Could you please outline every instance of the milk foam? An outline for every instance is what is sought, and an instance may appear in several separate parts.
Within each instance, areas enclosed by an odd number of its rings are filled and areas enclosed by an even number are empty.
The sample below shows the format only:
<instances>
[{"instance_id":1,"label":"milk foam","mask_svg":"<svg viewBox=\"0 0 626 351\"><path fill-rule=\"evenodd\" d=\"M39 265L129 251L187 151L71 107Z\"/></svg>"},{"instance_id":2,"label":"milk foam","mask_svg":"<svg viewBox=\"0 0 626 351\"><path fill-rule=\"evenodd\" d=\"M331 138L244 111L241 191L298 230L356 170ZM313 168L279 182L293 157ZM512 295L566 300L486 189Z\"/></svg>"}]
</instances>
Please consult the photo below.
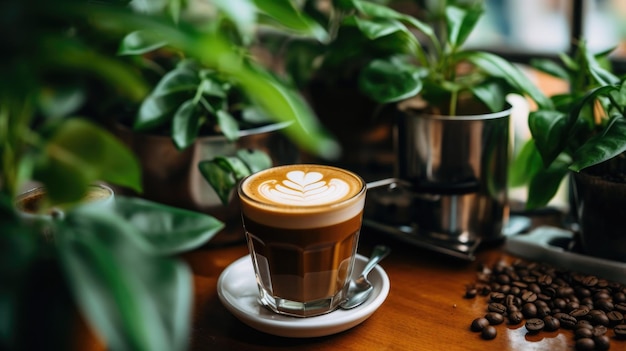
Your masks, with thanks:
<instances>
[{"instance_id":1,"label":"milk foam","mask_svg":"<svg viewBox=\"0 0 626 351\"><path fill-rule=\"evenodd\" d=\"M242 202L242 210L245 215L258 222L283 228L307 228L325 226L342 222L360 214L364 206L365 194L365 186L361 178L349 172L334 167L314 165L291 165L272 168L258 173L244 180L240 187L240 191Z\"/></svg>"},{"instance_id":2,"label":"milk foam","mask_svg":"<svg viewBox=\"0 0 626 351\"><path fill-rule=\"evenodd\" d=\"M275 203L280 204L300 206L314 206L333 203L342 199L350 192L350 186L346 181L336 178L325 179L322 173L314 171L310 172L306 172L298 170L288 172L284 180L272 179L261 183L258 189L259 193L268 200Z\"/></svg>"}]
</instances>

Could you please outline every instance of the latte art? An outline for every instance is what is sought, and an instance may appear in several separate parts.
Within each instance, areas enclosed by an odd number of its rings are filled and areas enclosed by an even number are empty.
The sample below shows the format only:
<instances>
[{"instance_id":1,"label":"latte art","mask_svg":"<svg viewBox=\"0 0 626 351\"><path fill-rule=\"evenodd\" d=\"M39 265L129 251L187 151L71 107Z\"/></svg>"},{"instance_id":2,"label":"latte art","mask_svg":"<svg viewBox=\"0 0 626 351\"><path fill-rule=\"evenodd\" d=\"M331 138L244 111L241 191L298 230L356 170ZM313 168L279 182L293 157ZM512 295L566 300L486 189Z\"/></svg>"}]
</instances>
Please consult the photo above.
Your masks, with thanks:
<instances>
[{"instance_id":1,"label":"latte art","mask_svg":"<svg viewBox=\"0 0 626 351\"><path fill-rule=\"evenodd\" d=\"M280 204L302 206L312 206L330 203L340 200L348 195L350 188L349 184L343 180L336 178L324 179L324 175L319 172L304 172L300 170L287 172L286 179L281 181L273 179L261 183L258 190L260 194L270 201Z\"/></svg>"}]
</instances>

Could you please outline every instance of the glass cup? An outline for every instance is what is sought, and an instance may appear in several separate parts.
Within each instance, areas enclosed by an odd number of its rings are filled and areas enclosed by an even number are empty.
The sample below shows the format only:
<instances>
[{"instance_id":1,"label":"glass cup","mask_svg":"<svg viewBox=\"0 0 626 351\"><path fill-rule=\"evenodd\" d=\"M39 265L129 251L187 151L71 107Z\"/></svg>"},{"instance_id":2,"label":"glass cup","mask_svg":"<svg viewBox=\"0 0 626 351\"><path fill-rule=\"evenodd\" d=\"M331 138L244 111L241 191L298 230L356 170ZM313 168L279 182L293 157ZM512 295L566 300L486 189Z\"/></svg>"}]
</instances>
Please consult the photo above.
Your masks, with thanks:
<instances>
[{"instance_id":1,"label":"glass cup","mask_svg":"<svg viewBox=\"0 0 626 351\"><path fill-rule=\"evenodd\" d=\"M276 167L261 171L246 178L239 185L238 192L241 203L242 219L260 293L259 302L275 312L300 317L316 316L330 312L337 308L345 299L354 264L366 194L366 185L362 178L352 172L334 167L319 165L298 164Z\"/></svg>"}]
</instances>

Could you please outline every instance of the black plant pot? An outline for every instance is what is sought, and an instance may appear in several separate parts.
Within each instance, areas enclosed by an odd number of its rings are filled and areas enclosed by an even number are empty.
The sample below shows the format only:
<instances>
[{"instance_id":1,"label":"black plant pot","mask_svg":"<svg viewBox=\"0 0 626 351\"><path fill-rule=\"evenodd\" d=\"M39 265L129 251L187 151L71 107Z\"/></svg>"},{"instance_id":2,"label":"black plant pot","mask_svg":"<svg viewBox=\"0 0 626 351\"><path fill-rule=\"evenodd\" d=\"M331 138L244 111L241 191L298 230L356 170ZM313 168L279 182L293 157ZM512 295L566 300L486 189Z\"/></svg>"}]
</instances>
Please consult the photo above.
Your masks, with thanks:
<instances>
[{"instance_id":1,"label":"black plant pot","mask_svg":"<svg viewBox=\"0 0 626 351\"><path fill-rule=\"evenodd\" d=\"M573 173L575 206L577 218L580 226L581 247L584 253L591 256L626 262L626 185L621 176L626 170L626 161L623 157L619 157L604 164L577 173Z\"/></svg>"}]
</instances>

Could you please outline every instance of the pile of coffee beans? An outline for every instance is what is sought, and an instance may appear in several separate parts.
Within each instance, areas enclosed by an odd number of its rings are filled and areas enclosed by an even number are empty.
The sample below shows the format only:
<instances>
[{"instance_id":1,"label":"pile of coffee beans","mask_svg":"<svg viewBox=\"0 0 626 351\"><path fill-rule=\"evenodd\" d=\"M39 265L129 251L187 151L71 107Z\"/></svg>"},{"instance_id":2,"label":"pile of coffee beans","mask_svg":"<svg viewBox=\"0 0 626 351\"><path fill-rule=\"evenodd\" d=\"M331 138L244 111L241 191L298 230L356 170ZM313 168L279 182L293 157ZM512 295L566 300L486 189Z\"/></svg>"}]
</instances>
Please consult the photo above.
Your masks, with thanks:
<instances>
[{"instance_id":1,"label":"pile of coffee beans","mask_svg":"<svg viewBox=\"0 0 626 351\"><path fill-rule=\"evenodd\" d=\"M612 341L623 344L619 348L626 348L626 286L591 275L587 275L559 269L546 264L525 262L520 260L510 263L501 261L491 266L481 266L476 281L466 287L465 298L485 297L487 301L486 314L477 318L471 322L470 329L478 333L486 340L494 339L498 333L494 326L505 322L510 325L519 325L523 322L527 331L532 334L563 329L572 330L577 350L609 350Z\"/></svg>"}]
</instances>

